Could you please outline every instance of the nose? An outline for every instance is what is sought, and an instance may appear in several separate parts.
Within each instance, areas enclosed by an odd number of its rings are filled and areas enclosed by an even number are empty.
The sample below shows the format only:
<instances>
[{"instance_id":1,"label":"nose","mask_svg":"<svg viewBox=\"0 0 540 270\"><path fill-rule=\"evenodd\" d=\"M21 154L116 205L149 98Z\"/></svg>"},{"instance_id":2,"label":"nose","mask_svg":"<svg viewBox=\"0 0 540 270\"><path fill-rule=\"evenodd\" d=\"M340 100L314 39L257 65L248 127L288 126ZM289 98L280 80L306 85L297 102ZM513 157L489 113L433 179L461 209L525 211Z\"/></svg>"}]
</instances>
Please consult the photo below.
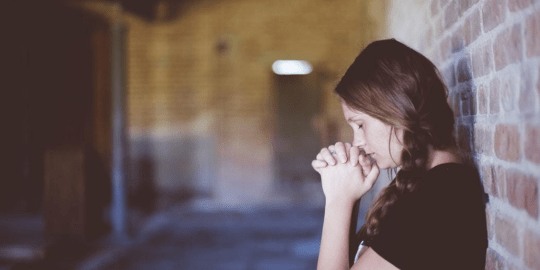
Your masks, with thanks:
<instances>
[{"instance_id":1,"label":"nose","mask_svg":"<svg viewBox=\"0 0 540 270\"><path fill-rule=\"evenodd\" d=\"M356 131L355 133L354 131L353 143L352 141L353 146L355 146L359 147L364 148L366 144L364 136L362 132L360 131Z\"/></svg>"}]
</instances>

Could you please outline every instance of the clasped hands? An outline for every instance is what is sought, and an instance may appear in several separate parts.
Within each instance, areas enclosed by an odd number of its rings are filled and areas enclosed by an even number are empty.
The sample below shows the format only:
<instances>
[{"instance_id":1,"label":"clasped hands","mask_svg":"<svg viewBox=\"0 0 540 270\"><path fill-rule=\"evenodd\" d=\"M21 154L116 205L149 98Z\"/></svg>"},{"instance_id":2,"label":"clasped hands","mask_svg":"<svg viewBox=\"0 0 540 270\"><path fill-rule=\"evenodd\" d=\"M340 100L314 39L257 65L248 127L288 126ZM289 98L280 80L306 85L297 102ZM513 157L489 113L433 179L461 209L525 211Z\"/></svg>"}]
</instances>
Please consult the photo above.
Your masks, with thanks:
<instances>
[{"instance_id":1,"label":"clasped hands","mask_svg":"<svg viewBox=\"0 0 540 270\"><path fill-rule=\"evenodd\" d=\"M380 171L376 162L371 162L369 157L367 157L364 151L357 147L347 143L338 142L334 145L324 148L317 154L316 159L312 161L312 166L321 176L322 186L327 202L336 200L348 202L353 202L358 200L366 193L370 190L377 179Z\"/></svg>"}]
</instances>

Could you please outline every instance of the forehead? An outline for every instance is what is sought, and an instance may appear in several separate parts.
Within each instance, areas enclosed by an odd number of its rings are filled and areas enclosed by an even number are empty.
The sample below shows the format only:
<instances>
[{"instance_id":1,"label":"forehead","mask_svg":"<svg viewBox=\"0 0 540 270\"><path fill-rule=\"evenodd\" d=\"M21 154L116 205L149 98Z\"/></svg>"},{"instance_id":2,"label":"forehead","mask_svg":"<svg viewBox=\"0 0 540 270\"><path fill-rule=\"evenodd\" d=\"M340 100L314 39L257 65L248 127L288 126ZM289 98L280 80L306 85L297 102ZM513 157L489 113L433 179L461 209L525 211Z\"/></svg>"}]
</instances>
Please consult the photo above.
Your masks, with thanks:
<instances>
[{"instance_id":1,"label":"forehead","mask_svg":"<svg viewBox=\"0 0 540 270\"><path fill-rule=\"evenodd\" d=\"M351 108L347 106L345 102L342 101L341 103L345 119L348 121L360 120L368 118L368 115L362 112Z\"/></svg>"}]
</instances>

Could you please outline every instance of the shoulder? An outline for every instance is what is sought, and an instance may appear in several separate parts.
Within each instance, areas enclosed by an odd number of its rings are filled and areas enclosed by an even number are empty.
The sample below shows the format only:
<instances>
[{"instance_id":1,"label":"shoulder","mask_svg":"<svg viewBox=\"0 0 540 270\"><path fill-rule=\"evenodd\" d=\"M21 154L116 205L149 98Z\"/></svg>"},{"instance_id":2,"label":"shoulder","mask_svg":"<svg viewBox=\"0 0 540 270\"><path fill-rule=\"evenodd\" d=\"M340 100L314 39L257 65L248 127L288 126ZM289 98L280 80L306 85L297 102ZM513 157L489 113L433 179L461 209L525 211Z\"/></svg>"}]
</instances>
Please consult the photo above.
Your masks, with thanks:
<instances>
[{"instance_id":1,"label":"shoulder","mask_svg":"<svg viewBox=\"0 0 540 270\"><path fill-rule=\"evenodd\" d=\"M445 163L436 166L427 171L423 177L422 185L420 186L419 191L424 192L428 191L447 193L451 192L468 193L472 192L475 193L482 192L482 188L478 172L474 167L458 163Z\"/></svg>"}]
</instances>

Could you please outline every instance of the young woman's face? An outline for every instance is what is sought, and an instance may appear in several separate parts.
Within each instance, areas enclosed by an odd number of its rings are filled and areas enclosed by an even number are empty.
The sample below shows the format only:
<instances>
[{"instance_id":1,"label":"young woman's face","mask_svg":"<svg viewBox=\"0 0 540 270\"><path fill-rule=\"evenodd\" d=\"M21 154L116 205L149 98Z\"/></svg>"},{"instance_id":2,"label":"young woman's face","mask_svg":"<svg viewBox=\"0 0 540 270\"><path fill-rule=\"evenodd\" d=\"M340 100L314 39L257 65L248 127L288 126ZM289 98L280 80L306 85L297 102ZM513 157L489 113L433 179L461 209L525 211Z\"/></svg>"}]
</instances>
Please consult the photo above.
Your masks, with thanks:
<instances>
[{"instance_id":1,"label":"young woman's face","mask_svg":"<svg viewBox=\"0 0 540 270\"><path fill-rule=\"evenodd\" d=\"M342 100L342 107L345 119L353 129L354 135L352 145L363 148L367 155L369 155L376 160L378 166L382 169L394 168L401 165L401 153L403 149L403 145L401 143L403 140L403 134L402 130L397 130L379 120L359 111L349 108Z\"/></svg>"}]
</instances>

